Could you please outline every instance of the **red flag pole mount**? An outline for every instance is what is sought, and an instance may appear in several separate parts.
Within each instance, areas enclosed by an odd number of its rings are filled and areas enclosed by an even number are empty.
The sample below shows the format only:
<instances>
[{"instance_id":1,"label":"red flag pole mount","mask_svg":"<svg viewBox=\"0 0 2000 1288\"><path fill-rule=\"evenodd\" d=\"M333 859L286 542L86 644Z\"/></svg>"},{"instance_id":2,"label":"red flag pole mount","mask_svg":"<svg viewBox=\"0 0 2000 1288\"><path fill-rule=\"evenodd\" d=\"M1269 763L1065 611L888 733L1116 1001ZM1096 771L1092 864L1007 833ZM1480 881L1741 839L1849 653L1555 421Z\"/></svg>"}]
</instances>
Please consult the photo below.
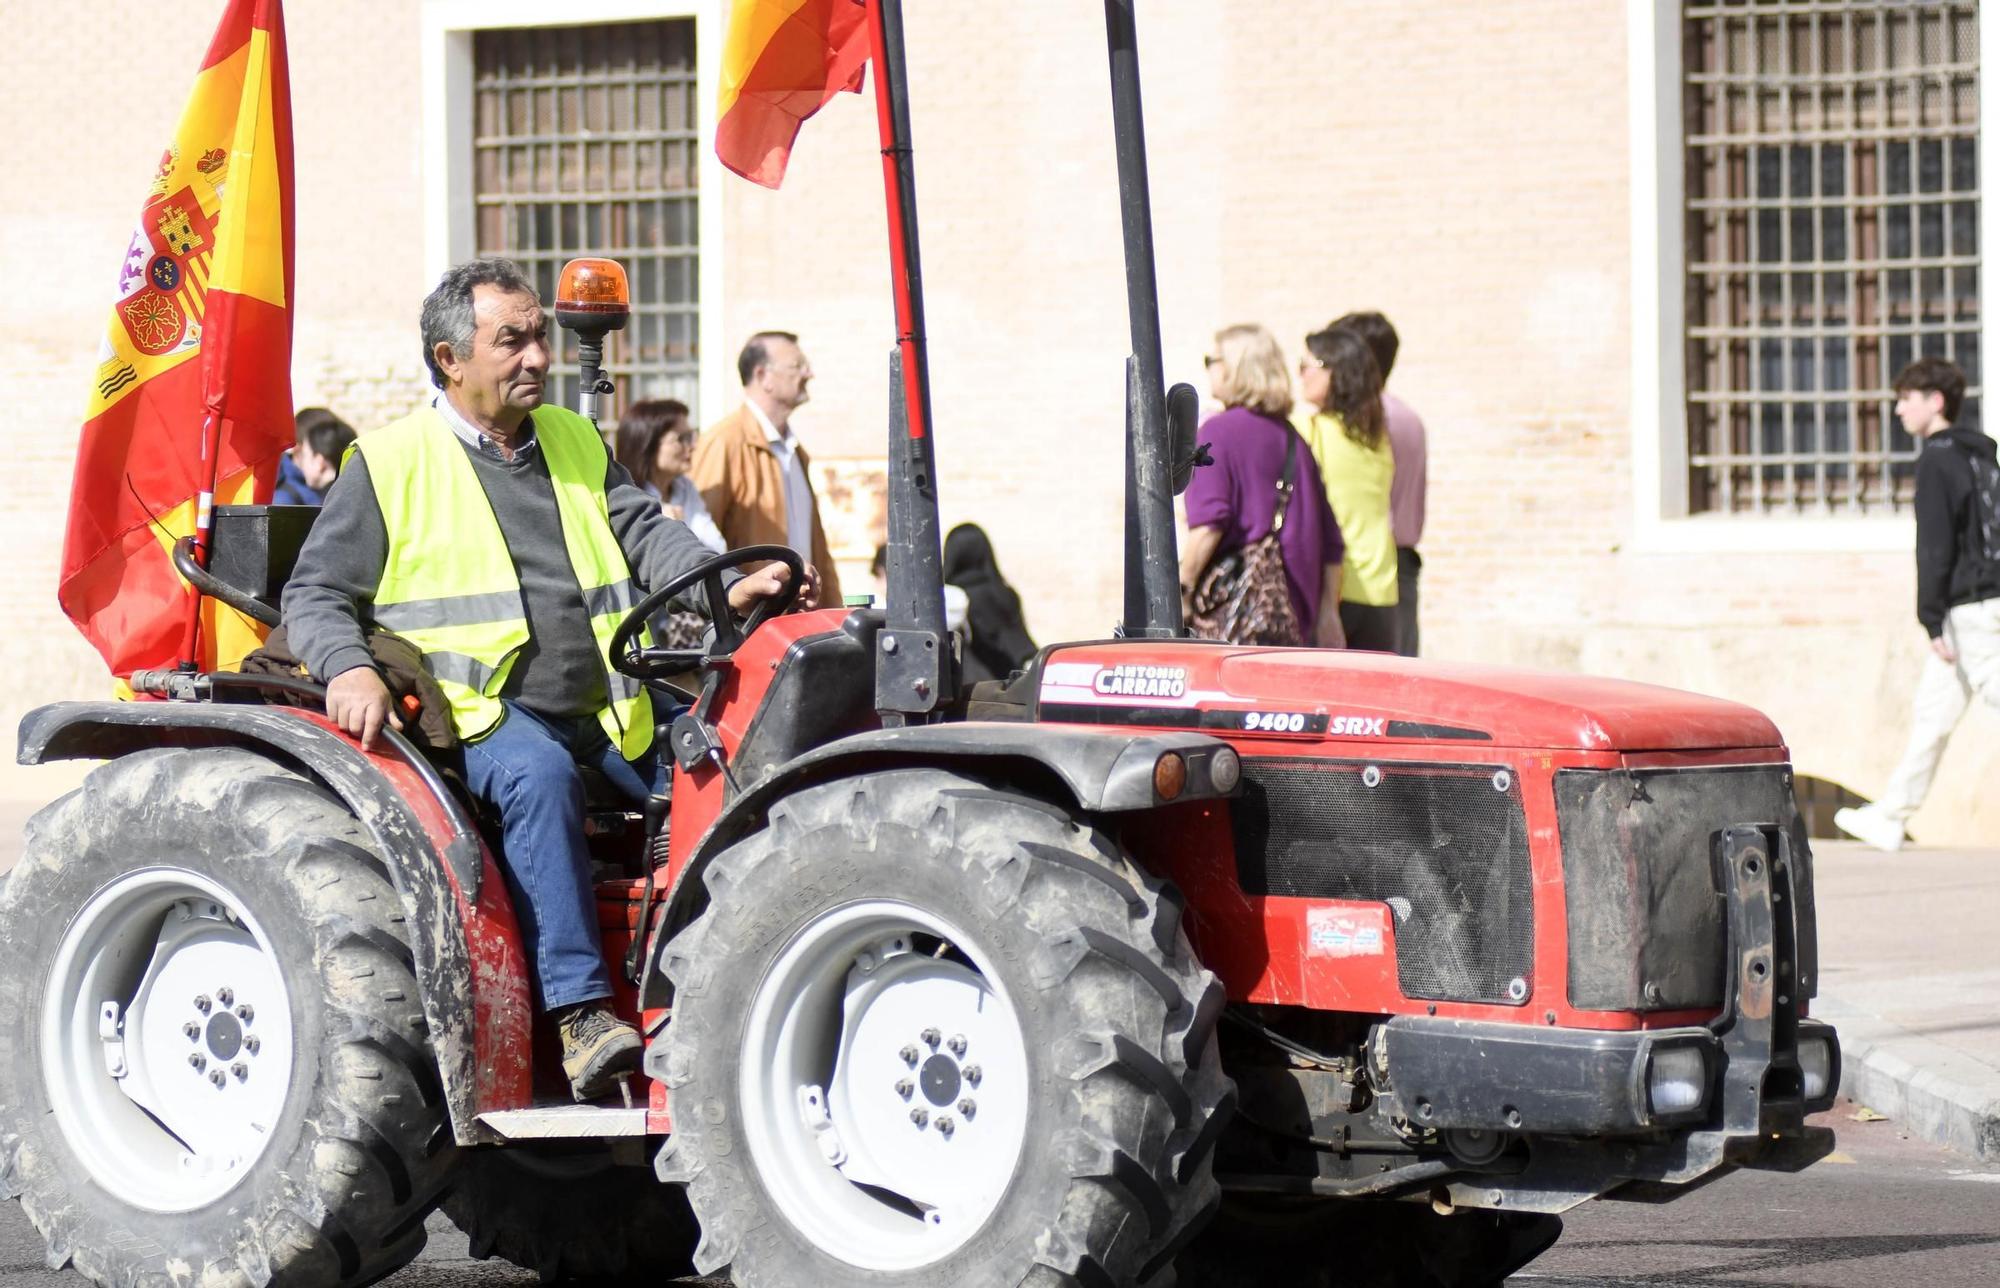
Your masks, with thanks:
<instances>
[{"instance_id":1,"label":"red flag pole mount","mask_svg":"<svg viewBox=\"0 0 2000 1288\"><path fill-rule=\"evenodd\" d=\"M876 67L876 100L887 204L888 231L898 346L902 354L903 392L907 418L906 431L911 438L927 437L929 425L927 352L925 343L920 261L916 232L916 202L899 0L868 0L872 58Z\"/></svg>"},{"instance_id":2,"label":"red flag pole mount","mask_svg":"<svg viewBox=\"0 0 2000 1288\"><path fill-rule=\"evenodd\" d=\"M883 165L896 328L891 364L888 459L889 513L886 620L876 660L876 706L886 726L929 719L957 698L957 665L944 617L941 540L929 388L913 160L900 0L869 0L867 5Z\"/></svg>"},{"instance_id":3,"label":"red flag pole mount","mask_svg":"<svg viewBox=\"0 0 2000 1288\"><path fill-rule=\"evenodd\" d=\"M219 469L220 419L212 408L205 411L201 438L200 473L202 486L198 492L192 557L199 566L206 568L209 562L214 509L214 493ZM190 582L187 588L188 613L183 636L178 669L186 671L199 669L200 607L204 595Z\"/></svg>"}]
</instances>

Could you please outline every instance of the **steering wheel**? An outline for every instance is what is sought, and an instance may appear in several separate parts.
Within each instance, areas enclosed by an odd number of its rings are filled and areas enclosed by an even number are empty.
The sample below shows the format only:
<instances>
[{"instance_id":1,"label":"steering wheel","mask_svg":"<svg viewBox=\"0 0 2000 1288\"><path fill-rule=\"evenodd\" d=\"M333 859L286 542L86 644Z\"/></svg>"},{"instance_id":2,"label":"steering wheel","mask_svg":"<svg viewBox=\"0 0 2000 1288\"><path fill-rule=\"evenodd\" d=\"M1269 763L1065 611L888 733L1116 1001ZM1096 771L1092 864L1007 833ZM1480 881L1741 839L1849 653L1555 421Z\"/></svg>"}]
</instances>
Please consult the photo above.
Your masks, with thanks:
<instances>
[{"instance_id":1,"label":"steering wheel","mask_svg":"<svg viewBox=\"0 0 2000 1288\"><path fill-rule=\"evenodd\" d=\"M731 655L749 635L770 618L790 610L804 584L805 563L795 550L783 545L757 545L715 555L647 595L631 611L612 636L608 649L620 673L647 682L694 669L706 660ZM637 644L639 632L662 606L699 582L716 636L712 645L689 648L648 647ZM721 574L741 564L780 561L789 568L790 578L778 594L759 601L740 628L735 621Z\"/></svg>"}]
</instances>

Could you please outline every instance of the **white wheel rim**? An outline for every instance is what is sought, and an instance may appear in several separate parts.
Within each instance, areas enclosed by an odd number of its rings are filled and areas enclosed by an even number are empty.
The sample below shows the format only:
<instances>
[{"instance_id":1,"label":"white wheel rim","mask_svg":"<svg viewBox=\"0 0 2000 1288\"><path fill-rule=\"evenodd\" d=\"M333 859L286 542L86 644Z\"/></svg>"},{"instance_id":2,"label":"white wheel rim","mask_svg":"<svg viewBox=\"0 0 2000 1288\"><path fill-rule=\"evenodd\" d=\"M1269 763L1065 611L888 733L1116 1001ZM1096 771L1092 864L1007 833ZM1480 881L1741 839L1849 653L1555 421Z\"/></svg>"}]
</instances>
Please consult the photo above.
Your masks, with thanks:
<instances>
[{"instance_id":1,"label":"white wheel rim","mask_svg":"<svg viewBox=\"0 0 2000 1288\"><path fill-rule=\"evenodd\" d=\"M745 1143L777 1210L819 1249L861 1269L903 1271L933 1263L966 1244L990 1219L1011 1185L1026 1137L1030 1091L1027 1054L1015 1008L984 955L948 919L899 901L871 901L834 909L800 931L779 955L758 987L745 1029L740 1068ZM948 943L964 960L918 951L926 941Z\"/></svg>"},{"instance_id":2,"label":"white wheel rim","mask_svg":"<svg viewBox=\"0 0 2000 1288\"><path fill-rule=\"evenodd\" d=\"M233 1189L264 1151L289 1093L294 1043L290 998L267 936L229 891L200 874L174 869L147 869L123 876L92 896L67 927L48 976L39 1023L43 1071L57 1125L96 1183L129 1205L160 1212L189 1212Z\"/></svg>"}]
</instances>

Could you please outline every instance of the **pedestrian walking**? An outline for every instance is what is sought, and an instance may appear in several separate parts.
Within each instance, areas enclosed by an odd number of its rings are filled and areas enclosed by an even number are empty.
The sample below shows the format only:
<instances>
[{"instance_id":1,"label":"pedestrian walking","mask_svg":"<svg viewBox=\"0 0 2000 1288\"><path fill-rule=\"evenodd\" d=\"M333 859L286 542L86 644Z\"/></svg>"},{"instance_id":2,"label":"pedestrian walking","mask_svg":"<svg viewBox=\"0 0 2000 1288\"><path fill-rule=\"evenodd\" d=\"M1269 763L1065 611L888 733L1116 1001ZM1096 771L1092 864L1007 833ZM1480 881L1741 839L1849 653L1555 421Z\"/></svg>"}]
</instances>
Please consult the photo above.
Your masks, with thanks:
<instances>
[{"instance_id":1,"label":"pedestrian walking","mask_svg":"<svg viewBox=\"0 0 2000 1288\"><path fill-rule=\"evenodd\" d=\"M1026 665L1038 650L1025 625L1019 595L1000 572L988 535L975 523L961 523L948 532L943 548L943 577L948 585L960 588L966 596L969 637L962 661L962 677L967 684L985 680L1004 680Z\"/></svg>"},{"instance_id":2,"label":"pedestrian walking","mask_svg":"<svg viewBox=\"0 0 2000 1288\"><path fill-rule=\"evenodd\" d=\"M1422 561L1418 551L1426 516L1427 488L1427 432L1419 414L1386 388L1399 351L1399 335L1387 318L1377 311L1356 311L1340 317L1331 326L1352 331L1363 339L1375 358L1384 387L1381 396L1383 418L1395 466L1390 495L1390 510L1398 565L1396 651L1405 656L1418 656L1420 640L1418 615L1419 583Z\"/></svg>"},{"instance_id":3,"label":"pedestrian walking","mask_svg":"<svg viewBox=\"0 0 2000 1288\"><path fill-rule=\"evenodd\" d=\"M1294 413L1294 425L1311 448L1345 546L1339 613L1348 648L1384 652L1397 651L1398 565L1391 519L1392 481L1396 467L1384 425L1379 370L1372 352L1357 332L1334 326L1309 335L1299 369L1303 406Z\"/></svg>"},{"instance_id":4,"label":"pedestrian walking","mask_svg":"<svg viewBox=\"0 0 2000 1288\"><path fill-rule=\"evenodd\" d=\"M661 501L663 512L687 525L690 531L710 549L720 554L728 547L688 473L697 437L687 406L675 399L642 400L631 404L620 419L615 436L615 456L639 487Z\"/></svg>"},{"instance_id":5,"label":"pedestrian walking","mask_svg":"<svg viewBox=\"0 0 2000 1288\"><path fill-rule=\"evenodd\" d=\"M838 574L829 551L808 474L809 459L791 424L792 417L809 399L809 384L814 374L795 333L765 330L750 337L739 354L738 369L745 399L740 407L704 433L695 448L691 474L728 549L764 544L787 544L818 571L820 600L832 606L842 603Z\"/></svg>"},{"instance_id":6,"label":"pedestrian walking","mask_svg":"<svg viewBox=\"0 0 2000 1288\"><path fill-rule=\"evenodd\" d=\"M1930 650L1915 693L1909 742L1883 793L1872 805L1835 811L1835 826L1881 851L1894 852L1905 843L1907 822L1924 801L1949 738L1975 696L2000 709L2000 476L1994 439L1973 429L1956 427L1966 384L1964 374L1948 360L1925 356L1896 377L1896 412L1906 431L1921 442L1915 482L1917 617L1929 636Z\"/></svg>"},{"instance_id":7,"label":"pedestrian walking","mask_svg":"<svg viewBox=\"0 0 2000 1288\"><path fill-rule=\"evenodd\" d=\"M1339 609L1343 543L1310 450L1286 419L1292 407L1291 379L1281 349L1269 331L1258 325L1236 325L1219 332L1206 363L1212 394L1225 408L1202 425L1201 434L1214 463L1195 470L1184 497L1189 534L1179 570L1187 622L1193 634L1244 644L1343 646Z\"/></svg>"},{"instance_id":8,"label":"pedestrian walking","mask_svg":"<svg viewBox=\"0 0 2000 1288\"><path fill-rule=\"evenodd\" d=\"M348 423L325 407L311 407L299 411L295 418L295 446L280 458L278 478L272 498L272 504L319 506L339 473L343 456L356 439L356 432Z\"/></svg>"}]
</instances>

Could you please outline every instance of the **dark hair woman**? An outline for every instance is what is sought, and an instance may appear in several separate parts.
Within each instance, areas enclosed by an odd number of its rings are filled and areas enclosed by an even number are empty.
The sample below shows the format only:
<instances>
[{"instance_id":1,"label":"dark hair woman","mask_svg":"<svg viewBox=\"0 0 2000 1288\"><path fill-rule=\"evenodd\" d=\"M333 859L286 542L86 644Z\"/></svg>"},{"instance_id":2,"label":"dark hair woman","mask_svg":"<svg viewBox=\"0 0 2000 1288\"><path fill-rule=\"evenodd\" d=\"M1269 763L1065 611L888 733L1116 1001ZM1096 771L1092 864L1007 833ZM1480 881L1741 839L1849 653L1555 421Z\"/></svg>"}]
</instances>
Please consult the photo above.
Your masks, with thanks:
<instances>
[{"instance_id":1,"label":"dark hair woman","mask_svg":"<svg viewBox=\"0 0 2000 1288\"><path fill-rule=\"evenodd\" d=\"M970 638L963 657L963 680L968 683L991 679L1005 680L1034 657L1036 646L1025 627L1019 596L1001 574L988 536L977 524L965 523L952 528L943 545L943 580L965 591Z\"/></svg>"},{"instance_id":2,"label":"dark hair woman","mask_svg":"<svg viewBox=\"0 0 2000 1288\"><path fill-rule=\"evenodd\" d=\"M1305 404L1294 416L1295 427L1310 446L1346 546L1339 610L1348 648L1396 652L1397 556L1389 505L1394 466L1381 399L1382 378L1373 352L1359 331L1335 325L1305 337L1307 355L1299 365L1301 391Z\"/></svg>"},{"instance_id":3,"label":"dark hair woman","mask_svg":"<svg viewBox=\"0 0 2000 1288\"><path fill-rule=\"evenodd\" d=\"M617 426L614 455L636 484L660 500L664 513L685 523L698 539L718 554L727 547L688 474L696 436L687 405L673 399L637 401L629 406Z\"/></svg>"}]
</instances>

